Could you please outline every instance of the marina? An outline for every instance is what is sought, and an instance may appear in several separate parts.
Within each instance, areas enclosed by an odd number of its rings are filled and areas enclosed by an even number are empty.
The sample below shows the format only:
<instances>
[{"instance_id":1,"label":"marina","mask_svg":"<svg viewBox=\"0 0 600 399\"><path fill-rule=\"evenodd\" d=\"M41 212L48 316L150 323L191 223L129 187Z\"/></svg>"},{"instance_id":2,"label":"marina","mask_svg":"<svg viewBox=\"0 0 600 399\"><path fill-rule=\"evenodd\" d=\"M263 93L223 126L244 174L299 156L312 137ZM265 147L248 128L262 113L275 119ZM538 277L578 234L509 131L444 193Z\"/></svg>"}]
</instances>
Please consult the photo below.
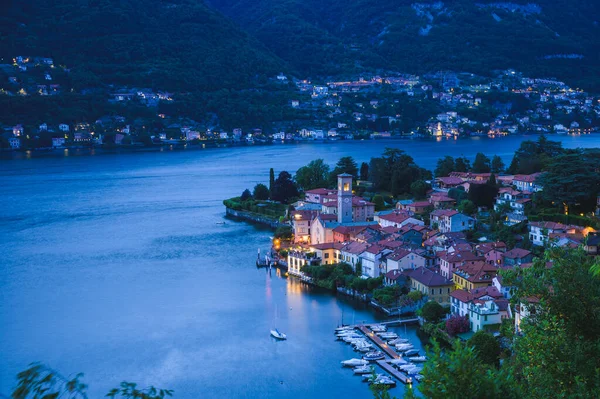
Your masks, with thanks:
<instances>
[{"instance_id":1,"label":"marina","mask_svg":"<svg viewBox=\"0 0 600 399\"><path fill-rule=\"evenodd\" d=\"M420 352L411 345L407 339L400 338L397 333L387 331L387 325L397 325L416 320L415 318L380 323L373 325L359 325L338 327L335 331L337 337L347 343L352 344L357 351L364 352L363 348L368 348L369 352L363 355L362 359L355 358L340 362L344 367L354 367L354 374L375 374L374 364L390 375L378 374L364 380L370 383L380 383L392 386L396 385L389 376L405 384L413 384L412 374L415 380L420 379L421 367L410 362L425 362L425 356L414 356ZM412 353L414 357L406 357L399 353L391 343L398 342L398 347L407 349ZM384 339L392 339L386 343Z\"/></svg>"}]
</instances>

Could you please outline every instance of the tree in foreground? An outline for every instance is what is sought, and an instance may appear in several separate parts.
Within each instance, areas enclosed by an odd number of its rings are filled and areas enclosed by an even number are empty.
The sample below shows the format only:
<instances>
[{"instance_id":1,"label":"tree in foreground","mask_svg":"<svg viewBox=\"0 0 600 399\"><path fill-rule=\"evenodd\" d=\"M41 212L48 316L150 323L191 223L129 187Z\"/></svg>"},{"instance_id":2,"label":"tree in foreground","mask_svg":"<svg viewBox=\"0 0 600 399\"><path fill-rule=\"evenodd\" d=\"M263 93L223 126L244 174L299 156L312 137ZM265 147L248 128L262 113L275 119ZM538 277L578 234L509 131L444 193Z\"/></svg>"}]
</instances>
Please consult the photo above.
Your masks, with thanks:
<instances>
[{"instance_id":1,"label":"tree in foreground","mask_svg":"<svg viewBox=\"0 0 600 399\"><path fill-rule=\"evenodd\" d=\"M86 390L88 386L80 381L84 374L80 373L72 377L66 377L47 366L39 363L33 363L28 369L21 372L17 375L18 384L11 394L11 399L57 399L61 398L80 399L88 399ZM112 389L104 396L113 399L117 398L134 399L162 399L172 396L173 391L166 389L159 389L152 386L145 388L138 388L137 384L129 382L122 382L118 388Z\"/></svg>"},{"instance_id":2,"label":"tree in foreground","mask_svg":"<svg viewBox=\"0 0 600 399\"><path fill-rule=\"evenodd\" d=\"M501 350L498 340L491 334L482 330L480 330L473 335L467 342L467 346L473 347L479 360L483 363L492 366L496 366L498 363L499 357Z\"/></svg>"},{"instance_id":3,"label":"tree in foreground","mask_svg":"<svg viewBox=\"0 0 600 399\"><path fill-rule=\"evenodd\" d=\"M426 398L435 399L450 398L491 399L504 399L521 398L519 389L512 375L506 370L499 370L483 363L479 359L474 348L465 345L456 340L450 350L443 351L438 343L434 339L432 347L428 354L429 360L425 363L421 373L424 378L417 386L420 394ZM415 398L419 397L412 389L408 389L404 398Z\"/></svg>"},{"instance_id":4,"label":"tree in foreground","mask_svg":"<svg viewBox=\"0 0 600 399\"><path fill-rule=\"evenodd\" d=\"M536 259L532 267L511 272L505 272L508 284L517 287L514 299L515 305L522 303L530 310L530 316L524 319L520 326L523 334L516 337L513 364L516 374L524 389L525 397L538 398L561 397L596 398L600 396L600 279L593 275L594 258L589 256L581 249L570 250L559 248L547 248L543 259ZM552 266L548 267L550 261Z\"/></svg>"}]
</instances>

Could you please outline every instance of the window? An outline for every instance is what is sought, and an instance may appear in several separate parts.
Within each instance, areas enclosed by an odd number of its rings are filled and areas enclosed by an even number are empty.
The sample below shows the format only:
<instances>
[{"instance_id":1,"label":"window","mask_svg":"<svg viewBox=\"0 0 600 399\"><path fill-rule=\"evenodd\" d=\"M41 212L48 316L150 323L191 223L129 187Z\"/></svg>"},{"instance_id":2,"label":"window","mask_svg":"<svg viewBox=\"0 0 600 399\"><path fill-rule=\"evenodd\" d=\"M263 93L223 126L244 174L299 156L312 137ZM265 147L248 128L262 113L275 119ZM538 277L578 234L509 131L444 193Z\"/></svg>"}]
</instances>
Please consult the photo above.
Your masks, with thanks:
<instances>
[{"instance_id":1,"label":"window","mask_svg":"<svg viewBox=\"0 0 600 399\"><path fill-rule=\"evenodd\" d=\"M325 259L328 259L329 257L329 253L325 253Z\"/></svg>"}]
</instances>

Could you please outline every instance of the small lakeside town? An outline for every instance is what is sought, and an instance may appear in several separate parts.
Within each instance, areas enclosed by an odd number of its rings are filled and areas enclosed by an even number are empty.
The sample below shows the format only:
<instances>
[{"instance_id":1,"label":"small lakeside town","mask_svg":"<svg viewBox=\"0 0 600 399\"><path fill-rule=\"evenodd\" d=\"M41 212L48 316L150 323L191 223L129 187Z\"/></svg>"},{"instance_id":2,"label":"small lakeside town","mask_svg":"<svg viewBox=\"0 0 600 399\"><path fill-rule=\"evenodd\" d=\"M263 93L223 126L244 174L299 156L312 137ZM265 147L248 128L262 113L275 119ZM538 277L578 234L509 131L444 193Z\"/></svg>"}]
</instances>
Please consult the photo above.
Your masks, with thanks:
<instances>
[{"instance_id":1,"label":"small lakeside town","mask_svg":"<svg viewBox=\"0 0 600 399\"><path fill-rule=\"evenodd\" d=\"M171 145L238 145L314 141L421 137L448 138L475 136L493 137L525 133L578 135L598 132L600 128L600 97L572 87L559 80L527 77L516 70L500 71L492 78L467 73L439 72L421 76L401 74L358 76L353 79L313 81L280 74L270 79L270 88L256 89L260 91L279 91L284 94L274 106L282 109L281 120L226 129L217 115L211 114L208 121L195 120L169 112L186 94L165 92L149 88L124 87L112 85L103 89L83 88L76 94L97 96L112 112L89 121L75 115L58 120L54 117L24 119L13 125L0 120L0 149L7 151L42 149L99 147L125 147ZM36 56L16 56L11 64L0 64L0 71L7 80L0 85L0 95L15 98L37 97L42 101L74 94L69 82L70 68L56 64L52 58ZM134 116L130 109L145 110L142 115Z\"/></svg>"},{"instance_id":2,"label":"small lakeside town","mask_svg":"<svg viewBox=\"0 0 600 399\"><path fill-rule=\"evenodd\" d=\"M488 241L483 237L475 241L469 238L469 232L477 229L477 219L458 211L456 200L448 196L449 189L461 187L468 193L470 186L484 184L490 180L491 173L452 172L450 176L437 178L425 201L402 200L397 202L396 209L375 212L375 204L353 194L353 176L348 174L339 174L337 189L320 188L306 191L305 199L294 203L291 218L294 241L287 254L288 274L310 281L311 277L303 271L306 266L346 263L355 271L359 270L362 278L381 278L385 287L398 286L421 292L423 296L421 306L428 300L450 308L450 316L468 317L470 334L492 327L498 329L503 320L513 320L515 331L519 332L519 325L528 312L524 305L513 309L509 304L513 287L504 284L500 270L531 267L534 256L546 247L582 248L591 256L599 255L600 235L590 226L569 225L561 223L528 221L525 210L532 201L532 194L544 190L538 181L540 173L528 175L499 176L497 181L501 184L494 206L495 211L506 210L505 224L510 227L523 222L528 230L518 237L519 242L512 248L502 241ZM397 308L395 314L414 312L415 307ZM518 246L526 240L534 247L529 250ZM598 196L595 214L600 217L600 196ZM428 215L429 223L425 223L423 215Z\"/></svg>"},{"instance_id":3,"label":"small lakeside town","mask_svg":"<svg viewBox=\"0 0 600 399\"><path fill-rule=\"evenodd\" d=\"M550 142L543 136L536 142L524 142L507 169L479 153L471 167L467 159L441 158L435 171L436 177L424 182L416 179L409 184L411 194L391 196L374 186L385 186L381 167L386 161L391 170L404 162L405 170L414 168L412 158L395 149L386 148L383 157L361 164L359 180L357 164L349 157L342 158L331 172L319 159L297 170L294 180L299 188L326 182L323 186L298 192L289 173L282 171L276 181L272 169L270 188L258 183L252 195L248 189L240 197L224 201L229 215L277 227L270 256L258 257L257 267L282 267L291 278L366 302L390 321L381 323L342 325L335 330L336 337L363 354L340 363L370 383L375 396L401 382L409 387L405 397L410 397L415 381L422 393L441 378L469 378L463 374L441 377L447 370L436 363L464 350L476 352L468 367L474 372L488 364L492 375L522 356L525 367L536 367L532 359L548 349L528 350L521 343L544 338L553 332L538 332L541 317L570 301L578 302L575 292L566 294L564 284L571 289L588 290L573 280L580 278L587 279L585 285L596 284L588 278L598 264L600 240L600 189L597 176L600 171L596 150L561 150L559 142ZM430 346L425 353L398 331L388 330L388 326L416 323L420 324L419 332ZM273 224L264 215L276 216L272 211L286 209L279 201L286 185L290 199L285 215ZM560 192L564 189L585 191L576 199ZM427 176L427 172L414 169L403 176L409 181L411 175ZM538 171L526 174L506 172L530 169L533 164ZM574 168L564 172L563 164L569 158ZM391 178L392 187L397 187L398 168ZM277 330L273 337L286 340L287 336ZM523 149L538 147L529 157ZM490 200L491 207L475 205ZM466 367L464 358L455 367ZM554 160L542 159L554 152ZM572 156L582 158L576 166ZM493 171L480 172L472 170L481 168ZM561 298L559 305L552 300L557 296ZM510 379L507 386L517 383Z\"/></svg>"}]
</instances>

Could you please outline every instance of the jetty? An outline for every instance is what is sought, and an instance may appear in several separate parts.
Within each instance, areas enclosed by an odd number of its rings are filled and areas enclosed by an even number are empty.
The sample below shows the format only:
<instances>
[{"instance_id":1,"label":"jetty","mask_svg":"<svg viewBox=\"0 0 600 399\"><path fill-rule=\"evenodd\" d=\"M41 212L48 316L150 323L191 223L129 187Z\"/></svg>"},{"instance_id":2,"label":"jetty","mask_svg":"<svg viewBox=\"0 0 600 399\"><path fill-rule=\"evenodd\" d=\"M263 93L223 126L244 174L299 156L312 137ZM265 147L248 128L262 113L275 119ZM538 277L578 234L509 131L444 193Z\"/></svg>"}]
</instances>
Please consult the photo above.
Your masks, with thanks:
<instances>
[{"instance_id":1,"label":"jetty","mask_svg":"<svg viewBox=\"0 0 600 399\"><path fill-rule=\"evenodd\" d=\"M387 360L379 360L375 362L383 369L395 378L405 384L411 384L413 379L400 371L396 369L390 364L389 364Z\"/></svg>"},{"instance_id":2,"label":"jetty","mask_svg":"<svg viewBox=\"0 0 600 399\"><path fill-rule=\"evenodd\" d=\"M365 336L373 342L384 352L393 359L400 358L400 355L385 342L379 337L371 330L367 327L361 324L358 328Z\"/></svg>"},{"instance_id":3,"label":"jetty","mask_svg":"<svg viewBox=\"0 0 600 399\"><path fill-rule=\"evenodd\" d=\"M395 350L378 336L369 328L365 325L360 325L354 328L360 331L370 340L375 344L392 359L403 358ZM405 384L412 384L412 378L398 370L388 363L389 359L385 359L376 361L377 364L395 378ZM377 323L381 325L385 323ZM394 322L388 322L388 324Z\"/></svg>"}]
</instances>

